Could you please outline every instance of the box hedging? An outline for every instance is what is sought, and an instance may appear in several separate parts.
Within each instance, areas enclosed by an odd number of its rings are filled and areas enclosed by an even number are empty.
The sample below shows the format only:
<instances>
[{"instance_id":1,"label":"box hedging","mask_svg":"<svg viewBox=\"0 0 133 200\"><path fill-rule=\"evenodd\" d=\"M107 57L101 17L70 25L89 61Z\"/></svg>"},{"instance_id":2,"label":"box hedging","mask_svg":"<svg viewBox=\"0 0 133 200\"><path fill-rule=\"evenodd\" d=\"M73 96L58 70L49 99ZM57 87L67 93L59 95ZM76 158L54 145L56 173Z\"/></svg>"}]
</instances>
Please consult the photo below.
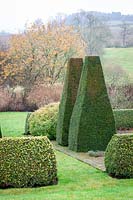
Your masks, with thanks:
<instances>
[{"instance_id":1,"label":"box hedging","mask_svg":"<svg viewBox=\"0 0 133 200\"><path fill-rule=\"evenodd\" d=\"M104 151L113 134L115 134L115 123L113 114L110 102L108 96L101 64L99 56L89 56L85 58L85 62L83 68L80 81L76 100L70 122L69 135L69 149L76 151L81 151L87 152L88 150L92 150L96 151L97 150Z\"/></svg>"},{"instance_id":2,"label":"box hedging","mask_svg":"<svg viewBox=\"0 0 133 200\"><path fill-rule=\"evenodd\" d=\"M116 124L116 128L119 129L128 129L133 128L133 109L117 109L119 110L114 110L114 116Z\"/></svg>"},{"instance_id":3,"label":"box hedging","mask_svg":"<svg viewBox=\"0 0 133 200\"><path fill-rule=\"evenodd\" d=\"M48 139L47 137L22 137L16 138L18 137L14 138L2 138L0 141L0 186L1 188L12 187L24 187L43 186L48 185L55 184L57 183L57 179L56 158L53 149L52 145Z\"/></svg>"},{"instance_id":4,"label":"box hedging","mask_svg":"<svg viewBox=\"0 0 133 200\"><path fill-rule=\"evenodd\" d=\"M39 109L31 114L29 120L29 128L30 134L34 136L38 136L42 135L43 136L47 136L50 140L54 140L56 137L56 132L57 120L58 108L59 104L57 103L53 103L55 104L50 104L44 107Z\"/></svg>"},{"instance_id":5,"label":"box hedging","mask_svg":"<svg viewBox=\"0 0 133 200\"><path fill-rule=\"evenodd\" d=\"M57 139L58 144L65 146L69 145L68 144L68 137L70 120L75 102L76 100L78 87L82 69L83 61L83 59L81 58L71 58L68 63L64 86L61 100L59 107L58 119L57 124L57 132L56 137L57 135L56 141Z\"/></svg>"},{"instance_id":6,"label":"box hedging","mask_svg":"<svg viewBox=\"0 0 133 200\"><path fill-rule=\"evenodd\" d=\"M107 147L105 154L105 164L106 170L108 174L114 177L123 178L133 178L133 134L117 134L113 136Z\"/></svg>"}]
</instances>

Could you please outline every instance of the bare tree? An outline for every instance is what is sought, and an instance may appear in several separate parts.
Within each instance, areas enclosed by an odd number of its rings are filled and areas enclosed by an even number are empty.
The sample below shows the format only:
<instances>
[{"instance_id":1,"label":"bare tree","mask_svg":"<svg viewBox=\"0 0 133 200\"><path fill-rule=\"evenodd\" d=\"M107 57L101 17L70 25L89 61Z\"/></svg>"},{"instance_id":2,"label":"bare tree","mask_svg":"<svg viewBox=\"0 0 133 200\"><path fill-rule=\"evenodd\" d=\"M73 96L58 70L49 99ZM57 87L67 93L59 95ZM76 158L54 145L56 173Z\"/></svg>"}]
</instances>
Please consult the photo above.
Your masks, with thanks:
<instances>
[{"instance_id":1,"label":"bare tree","mask_svg":"<svg viewBox=\"0 0 133 200\"><path fill-rule=\"evenodd\" d=\"M127 47L128 41L130 34L130 26L127 22L123 21L121 27L120 25L121 29L121 33L122 45L123 47Z\"/></svg>"},{"instance_id":2,"label":"bare tree","mask_svg":"<svg viewBox=\"0 0 133 200\"><path fill-rule=\"evenodd\" d=\"M75 16L74 23L76 28L80 33L82 39L85 43L86 44L85 51L86 49L86 54L93 55L99 55L103 53L103 50L106 45L107 44L109 39L111 35L111 32L108 26L107 27L107 22L95 16L94 15L84 11L79 12L81 13L77 13L76 18Z\"/></svg>"}]
</instances>

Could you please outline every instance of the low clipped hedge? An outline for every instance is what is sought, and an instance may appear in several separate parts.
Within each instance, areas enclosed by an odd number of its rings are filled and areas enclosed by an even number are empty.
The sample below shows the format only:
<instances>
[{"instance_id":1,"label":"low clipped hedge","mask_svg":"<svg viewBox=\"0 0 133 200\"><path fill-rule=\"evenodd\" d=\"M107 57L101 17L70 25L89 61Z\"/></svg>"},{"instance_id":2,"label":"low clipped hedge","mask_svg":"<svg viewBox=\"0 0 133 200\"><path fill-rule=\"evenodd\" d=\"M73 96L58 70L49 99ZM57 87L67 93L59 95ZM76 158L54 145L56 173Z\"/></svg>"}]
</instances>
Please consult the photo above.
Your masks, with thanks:
<instances>
[{"instance_id":1,"label":"low clipped hedge","mask_svg":"<svg viewBox=\"0 0 133 200\"><path fill-rule=\"evenodd\" d=\"M116 128L119 129L128 129L133 128L133 109L118 109L117 111L117 109L113 111L115 120Z\"/></svg>"},{"instance_id":2,"label":"low clipped hedge","mask_svg":"<svg viewBox=\"0 0 133 200\"><path fill-rule=\"evenodd\" d=\"M133 178L133 134L117 134L113 136L107 147L105 154L105 164L106 170L108 174L114 177L121 178Z\"/></svg>"},{"instance_id":3,"label":"low clipped hedge","mask_svg":"<svg viewBox=\"0 0 133 200\"><path fill-rule=\"evenodd\" d=\"M53 103L55 104L50 104L42 108L41 108L34 112L27 115L27 118L25 128L25 135L30 134L34 136L44 135L48 136L49 139L52 140L56 139L56 130L59 106L59 103ZM116 129L128 129L133 128L133 109L122 109L118 110L113 110L114 115L115 119Z\"/></svg>"},{"instance_id":4,"label":"low clipped hedge","mask_svg":"<svg viewBox=\"0 0 133 200\"><path fill-rule=\"evenodd\" d=\"M53 149L52 145L48 139L47 137L18 137L14 138L4 138L0 139L0 187L3 188L12 187L19 188L24 187L43 186L47 185L56 184L57 183L57 179L56 158Z\"/></svg>"},{"instance_id":5,"label":"low clipped hedge","mask_svg":"<svg viewBox=\"0 0 133 200\"><path fill-rule=\"evenodd\" d=\"M50 140L54 140L56 138L56 134L57 118L59 104L57 103L53 104L50 104L44 107L39 109L31 114L29 120L29 130L31 135L36 136L42 135L43 136L47 136Z\"/></svg>"}]
</instances>

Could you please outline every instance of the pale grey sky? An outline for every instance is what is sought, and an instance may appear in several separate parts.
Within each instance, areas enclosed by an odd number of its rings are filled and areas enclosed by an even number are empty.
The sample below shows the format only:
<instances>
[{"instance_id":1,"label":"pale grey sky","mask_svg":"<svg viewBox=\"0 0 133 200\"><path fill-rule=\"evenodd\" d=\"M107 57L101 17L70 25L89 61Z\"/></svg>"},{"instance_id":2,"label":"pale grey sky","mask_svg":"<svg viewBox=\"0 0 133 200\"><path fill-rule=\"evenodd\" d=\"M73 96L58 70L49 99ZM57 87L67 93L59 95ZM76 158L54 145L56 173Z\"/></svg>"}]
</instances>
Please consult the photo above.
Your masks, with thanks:
<instances>
[{"instance_id":1,"label":"pale grey sky","mask_svg":"<svg viewBox=\"0 0 133 200\"><path fill-rule=\"evenodd\" d=\"M38 18L43 18L41 19L45 21L49 18L54 16L58 13L63 13L68 14L79 11L81 9L88 11L95 11L110 12L115 11L113 12L118 12L118 11L124 14L133 14L133 0L0 0L0 31L3 30L12 32L16 32L19 30L23 29L25 23L28 22L32 22Z\"/></svg>"}]
</instances>

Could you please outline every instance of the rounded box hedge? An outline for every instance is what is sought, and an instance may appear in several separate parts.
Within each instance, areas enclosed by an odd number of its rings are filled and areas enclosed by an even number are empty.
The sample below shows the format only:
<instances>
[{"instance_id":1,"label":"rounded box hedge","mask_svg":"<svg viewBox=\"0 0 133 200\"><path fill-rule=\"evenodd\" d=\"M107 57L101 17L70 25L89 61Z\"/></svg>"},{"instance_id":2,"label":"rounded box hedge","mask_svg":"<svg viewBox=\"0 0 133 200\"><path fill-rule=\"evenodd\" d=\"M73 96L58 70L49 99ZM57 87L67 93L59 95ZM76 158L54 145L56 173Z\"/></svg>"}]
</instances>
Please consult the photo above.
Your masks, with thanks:
<instances>
[{"instance_id":1,"label":"rounded box hedge","mask_svg":"<svg viewBox=\"0 0 133 200\"><path fill-rule=\"evenodd\" d=\"M15 138L4 138L0 139L0 187L2 188L13 187L17 188L24 187L28 187L43 186L48 185L57 184L57 176L56 159L55 154L53 150L52 144L50 142L47 137L17 137Z\"/></svg>"},{"instance_id":2,"label":"rounded box hedge","mask_svg":"<svg viewBox=\"0 0 133 200\"><path fill-rule=\"evenodd\" d=\"M133 178L133 134L117 134L113 136L107 147L105 154L105 164L106 170L108 174L114 177L121 178Z\"/></svg>"},{"instance_id":3,"label":"rounded box hedge","mask_svg":"<svg viewBox=\"0 0 133 200\"><path fill-rule=\"evenodd\" d=\"M57 120L58 110L59 104L58 103L54 103L46 106L37 110L31 114L28 120L29 126L29 131L31 135L36 136L47 136L50 140L54 140L56 137L56 132Z\"/></svg>"}]
</instances>

